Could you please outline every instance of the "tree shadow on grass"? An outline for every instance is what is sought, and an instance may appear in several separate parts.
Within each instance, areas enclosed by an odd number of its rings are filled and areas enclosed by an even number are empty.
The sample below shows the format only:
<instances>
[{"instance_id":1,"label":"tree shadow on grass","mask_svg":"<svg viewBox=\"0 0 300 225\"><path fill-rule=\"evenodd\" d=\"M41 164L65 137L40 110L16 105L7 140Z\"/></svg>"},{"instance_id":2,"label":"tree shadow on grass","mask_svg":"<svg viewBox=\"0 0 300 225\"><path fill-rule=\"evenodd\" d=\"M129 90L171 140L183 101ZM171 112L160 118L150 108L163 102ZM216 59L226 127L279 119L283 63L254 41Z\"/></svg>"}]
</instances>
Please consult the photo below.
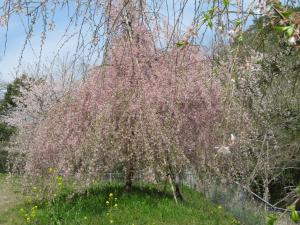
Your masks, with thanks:
<instances>
[{"instance_id":1,"label":"tree shadow on grass","mask_svg":"<svg viewBox=\"0 0 300 225\"><path fill-rule=\"evenodd\" d=\"M103 184L99 185L96 185L85 190L78 192L74 192L70 191L67 193L63 193L57 196L54 200L54 207L59 207L62 214L67 211L70 214L80 211L81 213L86 214L100 215L106 212L107 208L106 201L108 200L111 193L113 194L113 199L117 198L116 202L120 203L124 202L134 196L136 197L136 199L145 201L148 206L154 206L158 204L160 200L165 199L173 200L173 195L169 192L165 192L161 190L154 185L140 184L135 184L130 192L124 192L124 184ZM48 203L44 202L42 207L46 208Z\"/></svg>"}]
</instances>

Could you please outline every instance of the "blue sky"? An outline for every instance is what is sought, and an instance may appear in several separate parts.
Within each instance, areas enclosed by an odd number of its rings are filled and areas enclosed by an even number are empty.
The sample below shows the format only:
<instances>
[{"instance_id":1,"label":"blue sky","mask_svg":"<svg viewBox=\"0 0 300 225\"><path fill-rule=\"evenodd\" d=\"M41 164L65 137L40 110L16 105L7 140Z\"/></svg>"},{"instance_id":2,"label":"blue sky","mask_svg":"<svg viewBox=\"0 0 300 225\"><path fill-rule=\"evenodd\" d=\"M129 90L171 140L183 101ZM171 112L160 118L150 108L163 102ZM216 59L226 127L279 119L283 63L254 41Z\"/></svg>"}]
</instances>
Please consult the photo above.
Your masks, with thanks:
<instances>
[{"instance_id":1,"label":"blue sky","mask_svg":"<svg viewBox=\"0 0 300 225\"><path fill-rule=\"evenodd\" d=\"M6 51L4 56L5 38L5 34L6 30L2 27L0 31L0 80L9 81L13 80L16 76L15 72L18 65L22 49L26 38L26 34L22 25L21 18L16 16L10 18L7 40ZM65 10L57 13L55 21L56 25L54 31L47 32L47 37L43 48L42 59L44 62L52 58L56 54L58 49L61 44L60 40L64 33L67 22L65 18ZM40 24L33 33L30 43L26 48L23 55L22 63L20 68L20 72L25 69L26 70L27 65L32 65L39 60L39 56L41 41L41 35L42 27ZM62 56L70 52L74 49L76 44L75 40L71 39L65 46L61 53Z\"/></svg>"},{"instance_id":2,"label":"blue sky","mask_svg":"<svg viewBox=\"0 0 300 225\"><path fill-rule=\"evenodd\" d=\"M15 16L10 18L7 40L6 52L4 56L5 28L0 27L0 80L8 82L12 81L16 76L16 70L24 43L26 36L21 21L22 18ZM58 51L59 47L62 43L60 41L63 35L68 22L67 9L65 8L56 12L55 21L55 30L47 32L47 37L43 48L42 59L42 63L48 63ZM23 54L22 63L18 75L24 70L26 71L28 65L35 65L39 58L39 54L41 42L40 40L42 28L42 23L37 23L29 46L28 44ZM189 0L183 16L183 25L189 26L193 19L194 0ZM75 51L78 39L74 38L69 40L60 52L60 57L63 57L68 54L72 55ZM211 31L207 31L204 42L208 45L211 41L212 35ZM205 4L203 6L203 10L207 10L209 5ZM166 9L162 9L163 15ZM71 30L68 34L72 34L72 28ZM181 3L184 1L176 1ZM200 32L204 32L203 28ZM76 30L74 26L74 31Z\"/></svg>"}]
</instances>

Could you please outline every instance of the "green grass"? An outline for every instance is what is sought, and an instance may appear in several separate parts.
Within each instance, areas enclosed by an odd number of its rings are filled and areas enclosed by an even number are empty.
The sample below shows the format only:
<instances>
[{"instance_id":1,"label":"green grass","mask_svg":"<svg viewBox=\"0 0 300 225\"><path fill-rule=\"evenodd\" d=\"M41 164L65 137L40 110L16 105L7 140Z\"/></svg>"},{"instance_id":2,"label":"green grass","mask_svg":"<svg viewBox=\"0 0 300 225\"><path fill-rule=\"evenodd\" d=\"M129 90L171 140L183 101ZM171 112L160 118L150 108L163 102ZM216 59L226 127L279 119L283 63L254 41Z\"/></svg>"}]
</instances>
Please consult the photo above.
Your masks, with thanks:
<instances>
[{"instance_id":1,"label":"green grass","mask_svg":"<svg viewBox=\"0 0 300 225\"><path fill-rule=\"evenodd\" d=\"M46 202L41 202L22 204L8 210L4 214L0 212L0 224L26 224L26 220L25 213L30 214L32 206L37 205L37 209L34 213L34 218L31 218L29 224L39 224L43 225L48 224L93 225L106 225L110 224L129 225L194 225L223 225L238 224L234 218L220 207L211 203L200 194L187 188L182 189L186 201L176 204L172 196L170 191L163 192L162 187L158 187L154 185L136 184L132 192L128 193L123 192L123 186L116 184L107 185L103 184L98 184L86 190L76 193L69 191L65 192L57 196L51 206ZM113 193L113 197L109 198L109 193ZM106 200L111 201L107 206ZM21 208L26 212L20 212Z\"/></svg>"},{"instance_id":2,"label":"green grass","mask_svg":"<svg viewBox=\"0 0 300 225\"><path fill-rule=\"evenodd\" d=\"M7 175L2 173L0 173L0 225L4 224L3 220L10 211L14 211L16 206L21 202L23 201L23 197L19 190L15 187L20 187L20 184L19 184L17 179L14 179L6 180Z\"/></svg>"}]
</instances>

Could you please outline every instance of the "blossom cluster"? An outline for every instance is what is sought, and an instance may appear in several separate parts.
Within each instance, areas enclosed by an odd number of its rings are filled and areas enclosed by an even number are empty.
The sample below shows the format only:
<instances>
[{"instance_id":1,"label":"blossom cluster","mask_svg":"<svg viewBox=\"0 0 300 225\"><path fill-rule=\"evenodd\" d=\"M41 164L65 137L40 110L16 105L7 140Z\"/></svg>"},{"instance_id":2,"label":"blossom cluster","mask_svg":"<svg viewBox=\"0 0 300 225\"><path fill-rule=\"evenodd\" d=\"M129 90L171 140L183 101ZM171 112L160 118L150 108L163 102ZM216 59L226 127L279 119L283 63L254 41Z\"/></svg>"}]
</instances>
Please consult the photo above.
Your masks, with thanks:
<instances>
[{"instance_id":1,"label":"blossom cluster","mask_svg":"<svg viewBox=\"0 0 300 225\"><path fill-rule=\"evenodd\" d=\"M95 176L100 176L102 172L120 165L126 165L130 164L133 170L152 168L157 173L165 172L170 166L179 169L190 163L196 165L203 161L204 149L210 149L214 142L213 129L219 118L220 109L218 84L211 75L209 60L203 55L199 47L189 46L182 48L173 47L166 50L156 49L156 42L151 34L144 25L132 22L132 36L120 35L112 39L103 65L93 68L79 85L67 92L54 91L61 94L58 101L53 101L51 91L47 90L46 83L39 86L39 92L33 88L25 95L36 100L25 103L26 107L21 107L24 102L19 101L19 106L14 117L24 121L20 123L15 120L14 124L34 125L34 129L27 133L27 141L25 146L22 142L22 155L26 156L22 164L25 173L34 177L39 174L47 174L48 168L56 168L63 176L74 175L80 177L84 174ZM40 102L39 97L47 98L46 102Z\"/></svg>"}]
</instances>

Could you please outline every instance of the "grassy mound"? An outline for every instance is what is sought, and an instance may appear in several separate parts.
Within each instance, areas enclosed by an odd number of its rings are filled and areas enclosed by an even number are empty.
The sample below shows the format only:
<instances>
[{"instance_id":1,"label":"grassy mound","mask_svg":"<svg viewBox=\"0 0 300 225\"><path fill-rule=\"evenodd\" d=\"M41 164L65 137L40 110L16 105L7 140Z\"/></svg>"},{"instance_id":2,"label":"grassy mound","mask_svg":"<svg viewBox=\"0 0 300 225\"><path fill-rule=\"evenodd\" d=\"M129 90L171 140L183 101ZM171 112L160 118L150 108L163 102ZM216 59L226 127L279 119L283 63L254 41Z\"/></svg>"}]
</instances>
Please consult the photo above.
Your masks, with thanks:
<instances>
[{"instance_id":1,"label":"grassy mound","mask_svg":"<svg viewBox=\"0 0 300 225\"><path fill-rule=\"evenodd\" d=\"M4 214L0 215L0 224L43 224L98 225L102 224L106 225L110 224L129 225L189 225L193 224L198 225L220 225L239 224L234 218L227 213L219 205L214 205L207 200L200 194L187 188L183 188L184 202L176 204L172 196L170 191L162 192L163 189L153 185L135 185L132 192L128 193L123 192L123 186L116 184L113 185L104 184L100 185L96 185L91 188L79 193L70 192L58 195L50 205L48 202L27 203L11 209Z\"/></svg>"}]
</instances>

